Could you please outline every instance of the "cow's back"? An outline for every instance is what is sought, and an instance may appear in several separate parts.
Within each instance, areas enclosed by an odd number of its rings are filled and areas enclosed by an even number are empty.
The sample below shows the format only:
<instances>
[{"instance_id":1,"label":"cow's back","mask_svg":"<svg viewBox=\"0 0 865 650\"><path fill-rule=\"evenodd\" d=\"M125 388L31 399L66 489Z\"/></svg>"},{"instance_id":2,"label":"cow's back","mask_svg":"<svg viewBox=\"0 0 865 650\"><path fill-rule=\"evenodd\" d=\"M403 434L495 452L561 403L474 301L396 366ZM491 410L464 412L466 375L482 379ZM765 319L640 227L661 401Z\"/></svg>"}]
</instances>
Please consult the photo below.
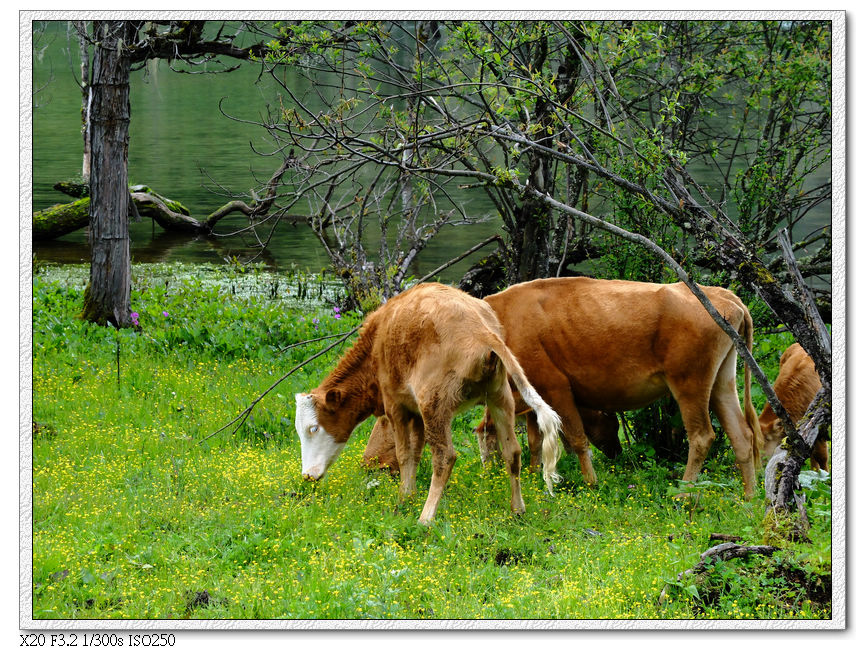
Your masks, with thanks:
<instances>
[{"instance_id":1,"label":"cow's back","mask_svg":"<svg viewBox=\"0 0 865 650\"><path fill-rule=\"evenodd\" d=\"M372 352L376 362L378 378L384 391L408 400L417 383L434 374L448 374L454 377L479 379L486 370L480 362L488 348L485 344L489 336L502 338L501 327L494 312L486 303L463 292L437 283L426 283L408 290L391 299L374 314L374 323L377 330Z\"/></svg>"},{"instance_id":2,"label":"cow's back","mask_svg":"<svg viewBox=\"0 0 865 650\"><path fill-rule=\"evenodd\" d=\"M781 357L779 365L779 373L774 385L774 389L779 399L795 424L805 415L809 405L820 388L821 383L812 360L799 343L795 343L786 349ZM771 420L777 417L767 403L764 411Z\"/></svg>"}]
</instances>

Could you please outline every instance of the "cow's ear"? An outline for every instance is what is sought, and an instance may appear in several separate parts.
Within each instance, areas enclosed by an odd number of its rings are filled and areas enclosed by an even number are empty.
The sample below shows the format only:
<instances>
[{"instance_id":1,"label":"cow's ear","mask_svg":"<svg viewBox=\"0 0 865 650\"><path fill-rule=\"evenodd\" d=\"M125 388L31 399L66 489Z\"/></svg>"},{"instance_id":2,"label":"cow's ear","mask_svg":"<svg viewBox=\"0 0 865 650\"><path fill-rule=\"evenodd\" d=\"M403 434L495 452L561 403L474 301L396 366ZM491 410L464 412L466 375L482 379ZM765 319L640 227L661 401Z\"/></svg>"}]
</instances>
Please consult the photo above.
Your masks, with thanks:
<instances>
[{"instance_id":1,"label":"cow's ear","mask_svg":"<svg viewBox=\"0 0 865 650\"><path fill-rule=\"evenodd\" d=\"M342 394L340 390L336 389L331 389L326 392L325 400L326 406L331 408L335 408L339 406L342 400Z\"/></svg>"}]
</instances>

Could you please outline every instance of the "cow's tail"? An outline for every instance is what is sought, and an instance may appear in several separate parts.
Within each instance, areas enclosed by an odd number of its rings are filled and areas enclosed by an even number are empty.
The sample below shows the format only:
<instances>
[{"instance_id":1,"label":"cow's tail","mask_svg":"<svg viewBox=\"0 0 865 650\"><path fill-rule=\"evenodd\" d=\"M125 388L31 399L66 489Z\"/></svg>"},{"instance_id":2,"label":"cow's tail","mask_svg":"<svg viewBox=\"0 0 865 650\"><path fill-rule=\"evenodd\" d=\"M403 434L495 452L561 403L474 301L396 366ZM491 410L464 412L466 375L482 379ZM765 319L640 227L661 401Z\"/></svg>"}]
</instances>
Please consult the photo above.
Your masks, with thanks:
<instances>
[{"instance_id":1,"label":"cow's tail","mask_svg":"<svg viewBox=\"0 0 865 650\"><path fill-rule=\"evenodd\" d=\"M553 482L557 482L562 479L556 472L556 466L560 456L559 435L562 425L560 416L544 401L528 380L520 364L501 339L492 345L494 352L502 361L511 380L528 406L535 412L542 439L541 456L542 472L548 491L553 494Z\"/></svg>"},{"instance_id":2,"label":"cow's tail","mask_svg":"<svg viewBox=\"0 0 865 650\"><path fill-rule=\"evenodd\" d=\"M752 452L755 469L760 467L764 443L764 439L758 416L751 399L751 367L745 362L744 372L743 410L747 425L752 430ZM743 305L744 309L743 332L739 333L744 337L748 351L752 352L753 342L753 321L747 306Z\"/></svg>"}]
</instances>

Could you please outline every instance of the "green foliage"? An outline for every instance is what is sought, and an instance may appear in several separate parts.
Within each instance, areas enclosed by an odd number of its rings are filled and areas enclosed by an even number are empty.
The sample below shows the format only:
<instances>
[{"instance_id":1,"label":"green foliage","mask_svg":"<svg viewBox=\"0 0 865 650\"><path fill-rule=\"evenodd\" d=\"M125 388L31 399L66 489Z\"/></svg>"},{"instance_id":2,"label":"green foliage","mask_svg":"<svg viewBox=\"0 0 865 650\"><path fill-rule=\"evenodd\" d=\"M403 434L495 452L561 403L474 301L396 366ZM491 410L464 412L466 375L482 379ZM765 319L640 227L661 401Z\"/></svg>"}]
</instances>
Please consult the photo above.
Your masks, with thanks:
<instances>
[{"instance_id":1,"label":"green foliage","mask_svg":"<svg viewBox=\"0 0 865 650\"><path fill-rule=\"evenodd\" d=\"M347 193L329 236L339 244L330 250L356 250L354 265L341 258L335 264L360 276L362 268L375 267L370 279L384 278L383 268L405 261L362 243L366 220L376 214L383 233L396 213L409 220L425 214L428 226L438 222L428 213L451 203L459 213L466 197L484 191L503 222L506 276L513 281L548 275L571 264L600 276L668 282L671 273L646 250L581 223L576 238L544 197L563 201L655 242L702 283L730 282L737 269L728 269L715 247L725 245L719 230L689 221L671 179L676 177L695 198L760 254L774 250L773 234L780 226L800 224L830 198L825 169L830 153L830 24L818 21L514 21L281 23L273 60L296 63L321 101L309 104L294 87L272 135L287 146L301 148L327 175L296 191L305 200L322 181ZM828 260L828 236L813 237L814 259ZM807 273L824 274L824 264L813 264ZM412 247L397 241L389 248L402 251ZM468 176L472 186L457 185Z\"/></svg>"},{"instance_id":2,"label":"green foliage","mask_svg":"<svg viewBox=\"0 0 865 650\"><path fill-rule=\"evenodd\" d=\"M801 563L790 553L777 552L771 557L755 555L748 558L726 561L719 560L713 563L706 572L680 580L668 581L680 589L677 599L681 602L689 602L695 617L710 616L719 611L726 611L730 619L746 619L756 613L762 618L785 618L792 615L808 619L819 611L831 613L831 581L826 574L819 575L809 574ZM766 593L775 595L771 600L766 600Z\"/></svg>"},{"instance_id":3,"label":"green foliage","mask_svg":"<svg viewBox=\"0 0 865 650\"><path fill-rule=\"evenodd\" d=\"M33 278L33 616L38 619L91 618L297 619L302 618L524 618L555 619L827 618L830 604L799 584L827 584L830 563L828 526L812 526L813 545L790 544L779 564L754 562L710 605L708 588L694 582L701 600L694 599L688 584L661 606L656 601L667 580L696 563L710 533L720 531L753 540L759 531L760 508L743 502L735 465L727 453L707 465L698 509L686 510L665 495L681 471L658 460L645 445L630 445L615 462L595 453L598 488L584 486L575 457L563 458L560 469L565 478L551 499L539 475L522 473L527 514L517 519L510 514L507 474L499 462L482 468L472 429L482 416L479 408L456 417L452 428L458 459L433 526L417 526L431 471L428 451L422 456L417 496L400 503L397 480L385 472L364 470L360 462L372 422L363 423L321 483L301 480L299 448L293 426L293 392L315 387L340 356L337 350L303 367L263 400L240 431L197 442L229 421L278 378L325 343L315 343L281 352L279 348L314 337L345 331L358 322L359 314L336 314L330 305L298 299L297 279L250 268L192 271L186 267L134 267L133 303L139 314L140 330L118 331L82 322L77 317L86 273L50 268ZM817 481L809 498L818 510L828 508L829 496ZM119 382L116 355L117 339L121 348Z\"/></svg>"}]
</instances>

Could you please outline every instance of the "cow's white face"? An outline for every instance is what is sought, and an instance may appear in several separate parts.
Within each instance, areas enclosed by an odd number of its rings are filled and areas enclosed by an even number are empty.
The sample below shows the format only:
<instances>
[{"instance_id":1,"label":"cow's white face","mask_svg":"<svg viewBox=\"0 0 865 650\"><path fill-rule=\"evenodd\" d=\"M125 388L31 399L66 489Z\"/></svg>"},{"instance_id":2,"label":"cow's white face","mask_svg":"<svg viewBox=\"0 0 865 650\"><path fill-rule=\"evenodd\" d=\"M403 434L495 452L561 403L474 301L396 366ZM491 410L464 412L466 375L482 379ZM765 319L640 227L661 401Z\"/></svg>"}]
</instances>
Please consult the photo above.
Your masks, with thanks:
<instances>
[{"instance_id":1,"label":"cow's white face","mask_svg":"<svg viewBox=\"0 0 865 650\"><path fill-rule=\"evenodd\" d=\"M295 423L301 446L301 454L302 474L305 479L318 480L323 476L331 464L343 449L346 443L337 443L319 422L313 396L309 394L295 394L296 400L296 418Z\"/></svg>"}]
</instances>

